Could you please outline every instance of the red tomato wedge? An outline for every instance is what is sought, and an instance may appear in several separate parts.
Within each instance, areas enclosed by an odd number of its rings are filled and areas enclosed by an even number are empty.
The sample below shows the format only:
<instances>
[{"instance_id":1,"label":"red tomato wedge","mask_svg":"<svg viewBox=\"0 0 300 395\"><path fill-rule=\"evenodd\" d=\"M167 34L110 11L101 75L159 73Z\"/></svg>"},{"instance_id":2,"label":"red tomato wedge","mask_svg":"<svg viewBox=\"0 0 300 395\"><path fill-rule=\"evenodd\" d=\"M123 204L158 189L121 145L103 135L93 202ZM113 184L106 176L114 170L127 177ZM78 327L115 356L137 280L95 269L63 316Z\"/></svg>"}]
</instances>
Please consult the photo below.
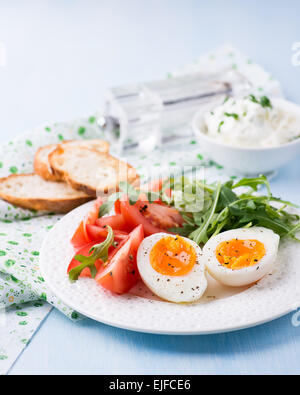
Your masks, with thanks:
<instances>
[{"instance_id":1,"label":"red tomato wedge","mask_svg":"<svg viewBox=\"0 0 300 395\"><path fill-rule=\"evenodd\" d=\"M103 227L109 225L112 229L117 230L124 231L128 231L128 227L127 227L123 217L121 214L117 214L115 215L99 218L97 219L95 224L98 226Z\"/></svg>"},{"instance_id":2,"label":"red tomato wedge","mask_svg":"<svg viewBox=\"0 0 300 395\"><path fill-rule=\"evenodd\" d=\"M169 228L182 226L184 221L179 212L175 209L167 206L163 204L153 203L149 204L145 204L142 202L137 202L135 205L146 219L153 225L158 228L165 230Z\"/></svg>"},{"instance_id":3,"label":"red tomato wedge","mask_svg":"<svg viewBox=\"0 0 300 395\"><path fill-rule=\"evenodd\" d=\"M88 242L84 232L84 223L85 222L81 221L71 240L71 244L76 248L78 248L82 246Z\"/></svg>"},{"instance_id":4,"label":"red tomato wedge","mask_svg":"<svg viewBox=\"0 0 300 395\"><path fill-rule=\"evenodd\" d=\"M164 231L165 231L169 228L182 226L183 222L183 219L177 210L173 208L167 206L163 204L153 203L149 204L148 202L144 201L137 201L134 205L130 205L129 200L123 200L120 202L121 212L128 227L135 227L141 224L144 229L145 236L147 236Z\"/></svg>"},{"instance_id":5,"label":"red tomato wedge","mask_svg":"<svg viewBox=\"0 0 300 395\"><path fill-rule=\"evenodd\" d=\"M103 241L104 241L107 236L108 230L107 232L107 228L103 228L95 225L87 225L87 231L91 240L95 242L96 241L99 243ZM127 238L128 238L128 233L122 231L114 230L114 237L117 242L119 242Z\"/></svg>"},{"instance_id":6,"label":"red tomato wedge","mask_svg":"<svg viewBox=\"0 0 300 395\"><path fill-rule=\"evenodd\" d=\"M78 255L90 256L89 252L91 248L96 244L94 242L86 245L77 251L73 258L68 267L67 272L68 273L74 268L80 265L81 264L79 261L75 260L75 256ZM91 273L89 268L85 268L81 273L79 277L88 277L92 278ZM96 265L97 270L99 270L102 264L102 262L103 261L99 260L95 262L95 267Z\"/></svg>"},{"instance_id":7,"label":"red tomato wedge","mask_svg":"<svg viewBox=\"0 0 300 395\"><path fill-rule=\"evenodd\" d=\"M120 201L121 200L117 200L114 205L115 212L116 216L117 214L121 214Z\"/></svg>"},{"instance_id":8,"label":"red tomato wedge","mask_svg":"<svg viewBox=\"0 0 300 395\"><path fill-rule=\"evenodd\" d=\"M122 200L120 203L122 215L127 225L128 226L134 228L140 225L144 226L143 227L145 236L148 236L162 231L163 230L155 226L149 221L145 218L139 205L143 204L145 202L138 202L138 204L134 205L130 205L129 201L127 200Z\"/></svg>"},{"instance_id":9,"label":"red tomato wedge","mask_svg":"<svg viewBox=\"0 0 300 395\"><path fill-rule=\"evenodd\" d=\"M137 251L140 244L143 239L144 234L142 225L139 225L130 233L127 241L120 244L119 248L115 251L113 255L109 260L107 264L100 269L95 279L98 284L110 291L120 294L126 293L135 285L139 278L136 259Z\"/></svg>"},{"instance_id":10,"label":"red tomato wedge","mask_svg":"<svg viewBox=\"0 0 300 395\"><path fill-rule=\"evenodd\" d=\"M80 247L87 243L91 242L91 240L87 231L87 225L94 225L99 215L99 210L101 206L103 203L102 199L99 197L95 202L93 207L91 211L87 214L83 221L80 223L71 240L72 245L76 248Z\"/></svg>"}]
</instances>

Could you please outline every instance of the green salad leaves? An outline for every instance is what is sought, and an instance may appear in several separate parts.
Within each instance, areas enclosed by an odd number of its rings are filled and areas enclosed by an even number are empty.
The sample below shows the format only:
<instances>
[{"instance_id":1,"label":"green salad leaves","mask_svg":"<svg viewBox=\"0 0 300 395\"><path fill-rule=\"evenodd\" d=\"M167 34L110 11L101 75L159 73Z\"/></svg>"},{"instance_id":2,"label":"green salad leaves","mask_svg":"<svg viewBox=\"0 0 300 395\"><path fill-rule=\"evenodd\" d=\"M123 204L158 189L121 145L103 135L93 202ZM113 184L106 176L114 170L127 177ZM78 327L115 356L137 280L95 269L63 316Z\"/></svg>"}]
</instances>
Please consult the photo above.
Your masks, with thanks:
<instances>
[{"instance_id":1,"label":"green salad leaves","mask_svg":"<svg viewBox=\"0 0 300 395\"><path fill-rule=\"evenodd\" d=\"M89 268L91 272L92 278L95 278L97 271L95 264L98 259L101 259L103 263L107 262L108 258L108 251L109 247L113 244L114 240L114 234L112 228L109 226L107 226L108 234L105 241L99 244L94 245L89 252L89 256L80 255L76 255L74 259L80 262L80 265L70 270L69 275L69 279L72 281L77 281L81 273L85 268Z\"/></svg>"},{"instance_id":2,"label":"green salad leaves","mask_svg":"<svg viewBox=\"0 0 300 395\"><path fill-rule=\"evenodd\" d=\"M222 184L220 183L208 185L196 180L191 182L188 178L172 179L168 180L170 187L173 191L171 199L161 193L161 199L169 205L173 206L179 210L185 221L183 227L168 229L172 232L192 239L198 244L205 244L212 236L216 235L222 231L244 227L261 226L271 229L281 237L289 237L299 241L296 236L296 233L300 228L299 216L291 213L285 209L289 206L297 207L291 203L277 198L272 195L269 183L265 176L261 176L254 178L244 178L236 183L232 180ZM259 186L265 186L267 194L263 196L255 193Z\"/></svg>"}]
</instances>

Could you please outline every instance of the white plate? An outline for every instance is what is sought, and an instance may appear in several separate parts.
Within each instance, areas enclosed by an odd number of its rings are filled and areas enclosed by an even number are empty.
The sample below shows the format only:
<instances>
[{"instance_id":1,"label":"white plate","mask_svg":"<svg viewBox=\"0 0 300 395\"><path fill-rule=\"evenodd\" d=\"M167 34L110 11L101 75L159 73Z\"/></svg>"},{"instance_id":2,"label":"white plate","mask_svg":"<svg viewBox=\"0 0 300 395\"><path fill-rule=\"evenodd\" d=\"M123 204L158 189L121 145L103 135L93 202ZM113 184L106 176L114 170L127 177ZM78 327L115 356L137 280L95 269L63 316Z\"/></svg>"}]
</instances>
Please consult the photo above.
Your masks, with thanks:
<instances>
[{"instance_id":1,"label":"white plate","mask_svg":"<svg viewBox=\"0 0 300 395\"><path fill-rule=\"evenodd\" d=\"M40 256L40 267L47 284L56 295L65 303L82 314L100 322L125 329L150 333L183 335L216 333L232 331L264 323L280 317L294 310L300 306L300 243L285 241L281 243L276 267L273 273L267 276L254 286L239 289L222 286L210 278L208 289L200 302L187 305L164 302L153 296L142 283L137 285L130 293L121 296L113 294L103 289L90 279L83 279L71 284L66 273L68 265L73 255L73 250L69 240L86 212L90 209L93 202L89 202L66 215L52 230L44 242Z\"/></svg>"}]
</instances>

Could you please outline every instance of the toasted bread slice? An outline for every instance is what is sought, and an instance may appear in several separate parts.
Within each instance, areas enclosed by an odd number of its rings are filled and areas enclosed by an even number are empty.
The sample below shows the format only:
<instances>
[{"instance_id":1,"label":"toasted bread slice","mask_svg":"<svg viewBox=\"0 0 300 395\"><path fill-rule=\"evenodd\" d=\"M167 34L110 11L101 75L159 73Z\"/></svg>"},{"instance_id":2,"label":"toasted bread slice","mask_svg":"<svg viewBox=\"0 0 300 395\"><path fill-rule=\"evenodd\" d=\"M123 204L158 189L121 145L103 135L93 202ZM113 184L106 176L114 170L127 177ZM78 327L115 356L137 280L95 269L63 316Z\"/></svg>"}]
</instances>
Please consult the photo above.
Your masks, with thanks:
<instances>
[{"instance_id":1,"label":"toasted bread slice","mask_svg":"<svg viewBox=\"0 0 300 395\"><path fill-rule=\"evenodd\" d=\"M52 144L40 148L36 153L34 160L34 169L36 173L46 180L55 181L63 181L59 175L53 173L52 169L49 163L49 154L55 150L59 146L56 144ZM75 140L65 141L58 145L63 147L70 146L74 146L91 148L96 150L100 152L107 153L109 152L109 145L106 141L99 139L94 139L90 140Z\"/></svg>"},{"instance_id":2,"label":"toasted bread slice","mask_svg":"<svg viewBox=\"0 0 300 395\"><path fill-rule=\"evenodd\" d=\"M74 189L82 191L93 197L101 195L109 194L118 190L119 181L126 181L132 184L139 179L135 169L126 163L119 160L107 154L103 154L93 149L67 146L64 147L60 146L49 155L50 164L55 174L62 178L71 185Z\"/></svg>"},{"instance_id":3,"label":"toasted bread slice","mask_svg":"<svg viewBox=\"0 0 300 395\"><path fill-rule=\"evenodd\" d=\"M60 179L55 175L54 175L50 166L48 157L50 153L56 149L57 148L57 144L52 144L39 148L35 155L34 162L34 169L36 173L37 174L43 178L43 179L51 181L60 181Z\"/></svg>"},{"instance_id":4,"label":"toasted bread slice","mask_svg":"<svg viewBox=\"0 0 300 395\"><path fill-rule=\"evenodd\" d=\"M42 178L35 174L21 174L19 175L14 175L4 178L0 178L0 198L12 204L28 209L47 211L59 213L65 213L86 202L92 198L82 192L73 190L67 183L46 181Z\"/></svg>"}]
</instances>

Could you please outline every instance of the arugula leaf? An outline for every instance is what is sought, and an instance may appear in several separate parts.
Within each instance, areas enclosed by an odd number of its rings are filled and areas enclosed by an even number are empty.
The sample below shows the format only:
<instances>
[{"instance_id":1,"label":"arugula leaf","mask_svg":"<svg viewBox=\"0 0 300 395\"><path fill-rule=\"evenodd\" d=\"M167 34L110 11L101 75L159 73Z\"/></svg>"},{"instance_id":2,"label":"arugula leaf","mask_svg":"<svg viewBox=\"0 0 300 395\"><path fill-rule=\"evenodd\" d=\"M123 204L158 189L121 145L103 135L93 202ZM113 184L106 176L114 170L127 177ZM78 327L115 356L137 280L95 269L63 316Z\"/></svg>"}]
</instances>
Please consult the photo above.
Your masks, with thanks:
<instances>
[{"instance_id":1,"label":"arugula leaf","mask_svg":"<svg viewBox=\"0 0 300 395\"><path fill-rule=\"evenodd\" d=\"M85 268L89 268L91 272L92 278L95 278L97 271L95 264L96 261L100 259L105 263L108 259L108 251L109 247L113 244L114 240L114 234L112 228L107 225L108 233L107 237L105 241L92 247L89 252L89 256L80 255L76 255L74 259L82 263L80 265L74 268L69 272L69 279L72 281L77 281L81 273Z\"/></svg>"},{"instance_id":2,"label":"arugula leaf","mask_svg":"<svg viewBox=\"0 0 300 395\"><path fill-rule=\"evenodd\" d=\"M275 218L271 218L266 211L265 207L261 206L258 210L256 210L252 213L252 217L255 221L257 226L260 226L268 228L272 230L281 236L285 236L284 235L289 233L290 232L290 228L284 223L280 220Z\"/></svg>"},{"instance_id":3,"label":"arugula leaf","mask_svg":"<svg viewBox=\"0 0 300 395\"><path fill-rule=\"evenodd\" d=\"M234 202L239 199L238 198L237 195L227 186L226 185L222 185L221 187L220 194L220 198L218 202L218 209L222 209L226 207Z\"/></svg>"},{"instance_id":4,"label":"arugula leaf","mask_svg":"<svg viewBox=\"0 0 300 395\"><path fill-rule=\"evenodd\" d=\"M194 226L193 226L189 224L184 224L182 225L184 226L180 227L169 228L168 231L172 233L177 234L184 237L189 237L189 236L194 229L195 229Z\"/></svg>"},{"instance_id":5,"label":"arugula leaf","mask_svg":"<svg viewBox=\"0 0 300 395\"><path fill-rule=\"evenodd\" d=\"M214 194L214 201L212 206L206 215L206 222L204 222L202 226L194 232L192 234L192 239L198 244L202 243L206 243L208 241L208 237L206 232L212 220L213 216L215 213L219 198L221 189L221 183L218 183L217 189L216 190Z\"/></svg>"},{"instance_id":6,"label":"arugula leaf","mask_svg":"<svg viewBox=\"0 0 300 395\"><path fill-rule=\"evenodd\" d=\"M244 178L239 181L234 185L233 184L232 189L234 189L240 187L249 187L256 191L258 190L258 186L261 185L265 185L268 191L268 195L271 196L270 184L269 183L266 177L267 176L262 175L261 176L253 178Z\"/></svg>"}]
</instances>

